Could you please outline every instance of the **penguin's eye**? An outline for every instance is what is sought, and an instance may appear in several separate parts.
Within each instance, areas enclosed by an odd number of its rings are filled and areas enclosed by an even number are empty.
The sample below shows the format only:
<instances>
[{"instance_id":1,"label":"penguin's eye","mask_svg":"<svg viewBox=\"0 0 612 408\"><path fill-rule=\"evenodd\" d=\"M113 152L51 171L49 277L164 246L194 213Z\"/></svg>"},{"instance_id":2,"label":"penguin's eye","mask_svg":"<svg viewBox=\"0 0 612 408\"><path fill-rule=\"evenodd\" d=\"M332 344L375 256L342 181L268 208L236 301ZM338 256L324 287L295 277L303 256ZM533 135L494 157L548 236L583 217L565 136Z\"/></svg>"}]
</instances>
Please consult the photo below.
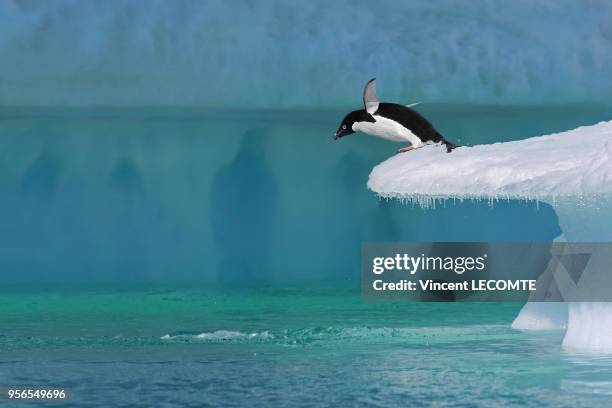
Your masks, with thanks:
<instances>
[{"instance_id":1,"label":"penguin's eye","mask_svg":"<svg viewBox=\"0 0 612 408\"><path fill-rule=\"evenodd\" d=\"M346 129L346 125L342 125L342 128L343 130Z\"/></svg>"}]
</instances>

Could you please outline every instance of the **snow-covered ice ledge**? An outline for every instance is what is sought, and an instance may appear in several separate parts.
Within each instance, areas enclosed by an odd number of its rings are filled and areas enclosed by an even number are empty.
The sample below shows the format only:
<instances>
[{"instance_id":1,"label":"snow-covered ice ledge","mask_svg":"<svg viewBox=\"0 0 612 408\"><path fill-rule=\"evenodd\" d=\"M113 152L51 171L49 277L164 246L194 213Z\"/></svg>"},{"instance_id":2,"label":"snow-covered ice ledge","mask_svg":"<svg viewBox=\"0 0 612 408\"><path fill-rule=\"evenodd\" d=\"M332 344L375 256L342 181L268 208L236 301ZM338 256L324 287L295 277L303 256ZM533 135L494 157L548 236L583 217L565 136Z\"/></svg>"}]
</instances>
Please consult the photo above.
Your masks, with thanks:
<instances>
[{"instance_id":1,"label":"snow-covered ice ledge","mask_svg":"<svg viewBox=\"0 0 612 408\"><path fill-rule=\"evenodd\" d=\"M394 156L374 168L370 175L368 187L381 196L416 202L425 207L433 205L437 200L456 199L504 199L537 200L551 204L557 213L563 233L563 240L570 242L612 242L612 120L565 132L510 142L459 148L449 155L443 148L428 146L413 152ZM563 346L567 349L612 352L612 303L575 303L527 303L513 323L513 327L519 329L539 329L566 328Z\"/></svg>"},{"instance_id":2,"label":"snow-covered ice ledge","mask_svg":"<svg viewBox=\"0 0 612 408\"><path fill-rule=\"evenodd\" d=\"M396 155L375 167L369 176L368 187L381 196L410 199L427 198L510 198L550 200L556 197L590 197L612 191L612 121L591 126L581 127L571 131L509 142L458 148L449 154L437 146L427 146L415 152Z\"/></svg>"}]
</instances>

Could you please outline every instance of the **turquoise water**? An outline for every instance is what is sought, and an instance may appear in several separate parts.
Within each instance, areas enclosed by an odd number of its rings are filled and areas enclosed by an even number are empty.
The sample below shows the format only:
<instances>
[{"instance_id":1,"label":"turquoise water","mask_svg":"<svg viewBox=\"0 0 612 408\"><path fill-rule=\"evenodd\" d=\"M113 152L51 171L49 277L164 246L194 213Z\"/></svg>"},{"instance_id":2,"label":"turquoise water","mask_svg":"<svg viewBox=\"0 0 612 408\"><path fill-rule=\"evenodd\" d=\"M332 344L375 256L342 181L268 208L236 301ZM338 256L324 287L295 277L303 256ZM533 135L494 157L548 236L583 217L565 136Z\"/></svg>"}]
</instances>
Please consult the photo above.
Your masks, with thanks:
<instances>
[{"instance_id":1,"label":"turquoise water","mask_svg":"<svg viewBox=\"0 0 612 408\"><path fill-rule=\"evenodd\" d=\"M270 405L400 405L483 406L499 405L558 406L606 405L612 393L612 357L564 353L560 346L562 332L523 333L508 328L521 304L489 304L410 303L380 304L364 303L352 291L276 290L225 293L183 289L105 289L91 290L77 288L51 291L25 291L1 294L0 383L8 385L66 387L71 395L70 403L97 406L148 406L160 404L183 406L222 405L237 406Z\"/></svg>"},{"instance_id":2,"label":"turquoise water","mask_svg":"<svg viewBox=\"0 0 612 408\"><path fill-rule=\"evenodd\" d=\"M561 350L561 332L523 333L509 328L521 304L365 303L359 299L359 248L365 241L550 241L561 233L555 212L549 205L524 202L453 202L428 210L377 199L365 186L370 168L394 153L398 146L358 134L334 143L330 138L344 112L290 111L206 111L194 109L0 109L0 264L0 386L67 387L74 405L113 406L290 405L509 405L558 406L601 405L612 395L612 360L606 356L570 354ZM517 139L572 128L612 118L612 109L604 106L539 107L467 107L426 105L419 107L449 139L467 145Z\"/></svg>"}]
</instances>

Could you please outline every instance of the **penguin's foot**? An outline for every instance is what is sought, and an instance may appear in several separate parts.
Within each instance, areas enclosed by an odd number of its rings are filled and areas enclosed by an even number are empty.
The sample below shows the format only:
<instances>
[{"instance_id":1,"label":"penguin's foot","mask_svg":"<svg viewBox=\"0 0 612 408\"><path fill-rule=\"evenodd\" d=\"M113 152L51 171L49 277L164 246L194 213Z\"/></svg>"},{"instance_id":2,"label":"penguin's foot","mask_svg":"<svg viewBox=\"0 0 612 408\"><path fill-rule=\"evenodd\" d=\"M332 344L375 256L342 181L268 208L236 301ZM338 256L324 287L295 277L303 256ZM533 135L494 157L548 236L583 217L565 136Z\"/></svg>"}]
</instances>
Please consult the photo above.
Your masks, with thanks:
<instances>
[{"instance_id":1,"label":"penguin's foot","mask_svg":"<svg viewBox=\"0 0 612 408\"><path fill-rule=\"evenodd\" d=\"M408 146L406 147L400 148L398 151L398 153L408 152L409 151L415 150L417 149L413 146Z\"/></svg>"}]
</instances>

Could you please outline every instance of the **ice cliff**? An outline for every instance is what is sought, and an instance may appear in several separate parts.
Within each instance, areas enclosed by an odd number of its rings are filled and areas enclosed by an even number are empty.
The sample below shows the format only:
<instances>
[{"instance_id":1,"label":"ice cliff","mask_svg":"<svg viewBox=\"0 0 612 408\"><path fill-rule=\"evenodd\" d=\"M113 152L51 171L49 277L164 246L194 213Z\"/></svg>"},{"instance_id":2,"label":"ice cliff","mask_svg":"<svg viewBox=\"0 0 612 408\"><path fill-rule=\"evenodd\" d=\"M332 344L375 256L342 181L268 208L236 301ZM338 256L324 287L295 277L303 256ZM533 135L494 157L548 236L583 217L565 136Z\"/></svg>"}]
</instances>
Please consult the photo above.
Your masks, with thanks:
<instances>
[{"instance_id":1,"label":"ice cliff","mask_svg":"<svg viewBox=\"0 0 612 408\"><path fill-rule=\"evenodd\" d=\"M374 76L380 77L380 94L393 101L417 101L453 103L588 103L608 101L612 95L612 77L608 74L612 61L612 3L603 1L570 1L548 0L536 2L463 1L359 2L344 0L332 3L321 0L302 2L283 0L254 3L246 0L181 2L120 0L110 2L63 0L48 2L4 0L0 2L0 105L75 106L191 105L233 108L343 107L358 104L364 81Z\"/></svg>"},{"instance_id":2,"label":"ice cliff","mask_svg":"<svg viewBox=\"0 0 612 408\"><path fill-rule=\"evenodd\" d=\"M370 175L368 187L383 197L393 197L410 199L463 198L509 198L551 200L556 198L579 197L586 199L612 192L612 121L575 129L571 131L510 142L457 148L451 155L437 146L427 146L413 154L398 154L374 168Z\"/></svg>"},{"instance_id":3,"label":"ice cliff","mask_svg":"<svg viewBox=\"0 0 612 408\"><path fill-rule=\"evenodd\" d=\"M425 206L435 204L437 200L454 199L535 199L550 203L557 213L563 233L562 239L571 242L608 242L612 240L610 225L612 218L612 120L561 133L531 138L519 141L458 148L450 155L437 146L429 146L415 152L397 155L375 167L370 175L368 187L381 196L413 201ZM569 303L527 303L513 324L513 328L531 330L563 328L567 331L562 345L567 349L612 352L611 324L612 318L612 303L569 302Z\"/></svg>"}]
</instances>

